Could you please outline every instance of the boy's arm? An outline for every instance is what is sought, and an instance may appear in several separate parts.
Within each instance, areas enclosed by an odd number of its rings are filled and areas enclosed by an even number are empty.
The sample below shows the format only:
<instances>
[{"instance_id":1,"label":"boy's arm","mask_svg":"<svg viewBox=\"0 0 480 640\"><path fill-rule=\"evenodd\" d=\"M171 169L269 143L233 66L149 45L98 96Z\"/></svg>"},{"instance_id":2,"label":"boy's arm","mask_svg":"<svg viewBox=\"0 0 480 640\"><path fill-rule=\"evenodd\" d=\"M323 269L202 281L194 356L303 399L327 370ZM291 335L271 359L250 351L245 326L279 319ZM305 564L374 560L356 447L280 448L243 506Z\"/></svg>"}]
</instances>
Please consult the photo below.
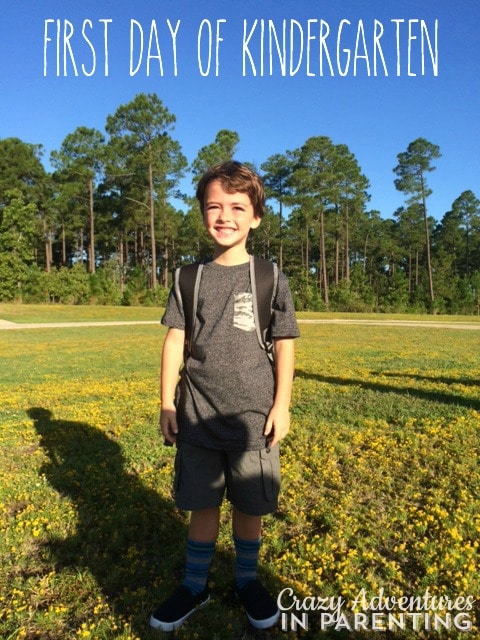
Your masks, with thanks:
<instances>
[{"instance_id":1,"label":"boy's arm","mask_svg":"<svg viewBox=\"0 0 480 640\"><path fill-rule=\"evenodd\" d=\"M267 420L264 433L268 440L270 446L273 446L287 435L290 425L290 415L289 410L294 372L294 338L274 339L275 371L275 394L274 401Z\"/></svg>"},{"instance_id":2,"label":"boy's arm","mask_svg":"<svg viewBox=\"0 0 480 640\"><path fill-rule=\"evenodd\" d=\"M185 332L179 329L169 328L164 342L161 362L160 401L161 399L160 425L166 444L174 444L178 430L176 417L175 396L175 391L178 381L179 371L183 362L184 340Z\"/></svg>"}]
</instances>

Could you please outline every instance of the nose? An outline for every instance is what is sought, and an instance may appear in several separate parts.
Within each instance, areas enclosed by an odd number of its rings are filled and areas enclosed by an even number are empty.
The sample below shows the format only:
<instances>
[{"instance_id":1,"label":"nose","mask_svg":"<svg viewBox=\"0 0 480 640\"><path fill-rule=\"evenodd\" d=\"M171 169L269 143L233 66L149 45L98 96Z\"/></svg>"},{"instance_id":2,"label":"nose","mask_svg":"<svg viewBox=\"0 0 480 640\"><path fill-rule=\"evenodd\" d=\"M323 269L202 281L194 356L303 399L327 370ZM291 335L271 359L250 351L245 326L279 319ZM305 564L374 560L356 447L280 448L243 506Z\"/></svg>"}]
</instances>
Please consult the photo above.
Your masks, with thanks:
<instances>
[{"instance_id":1,"label":"nose","mask_svg":"<svg viewBox=\"0 0 480 640\"><path fill-rule=\"evenodd\" d=\"M231 217L231 212L225 207L223 207L219 209L217 216L217 220L222 222L229 221Z\"/></svg>"}]
</instances>

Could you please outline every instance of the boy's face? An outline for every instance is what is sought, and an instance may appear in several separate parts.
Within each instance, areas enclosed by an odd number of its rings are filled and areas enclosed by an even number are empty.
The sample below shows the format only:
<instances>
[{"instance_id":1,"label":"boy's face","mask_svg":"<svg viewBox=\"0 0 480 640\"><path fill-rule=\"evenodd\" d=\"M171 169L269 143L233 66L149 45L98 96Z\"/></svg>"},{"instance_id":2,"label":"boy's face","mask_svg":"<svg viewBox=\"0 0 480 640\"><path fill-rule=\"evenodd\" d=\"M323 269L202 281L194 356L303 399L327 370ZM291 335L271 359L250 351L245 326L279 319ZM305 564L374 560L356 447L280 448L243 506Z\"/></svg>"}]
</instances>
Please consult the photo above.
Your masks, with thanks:
<instances>
[{"instance_id":1,"label":"boy's face","mask_svg":"<svg viewBox=\"0 0 480 640\"><path fill-rule=\"evenodd\" d=\"M207 231L214 241L215 246L224 250L236 247L245 248L250 229L256 229L262 220L256 215L248 194L239 192L229 193L225 191L219 181L213 181L206 186L204 205L204 223Z\"/></svg>"}]
</instances>

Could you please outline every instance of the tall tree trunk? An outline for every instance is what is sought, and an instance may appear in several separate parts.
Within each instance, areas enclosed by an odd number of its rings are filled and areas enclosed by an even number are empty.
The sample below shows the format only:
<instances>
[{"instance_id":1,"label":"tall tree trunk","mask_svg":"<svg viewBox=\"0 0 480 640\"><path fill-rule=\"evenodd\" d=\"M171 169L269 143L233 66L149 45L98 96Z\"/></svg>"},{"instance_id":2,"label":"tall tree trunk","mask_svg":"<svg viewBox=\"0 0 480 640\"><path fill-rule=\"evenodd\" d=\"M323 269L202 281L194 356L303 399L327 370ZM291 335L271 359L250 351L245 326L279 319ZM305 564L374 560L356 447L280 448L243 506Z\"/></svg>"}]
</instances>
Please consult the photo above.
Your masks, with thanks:
<instances>
[{"instance_id":1,"label":"tall tree trunk","mask_svg":"<svg viewBox=\"0 0 480 640\"><path fill-rule=\"evenodd\" d=\"M328 282L326 265L325 244L324 221L324 217L323 206L320 211L320 244L321 266L321 276L322 280L323 296L326 308L329 309L329 299Z\"/></svg>"},{"instance_id":2,"label":"tall tree trunk","mask_svg":"<svg viewBox=\"0 0 480 640\"><path fill-rule=\"evenodd\" d=\"M169 258L168 235L167 218L166 207L166 203L164 200L163 206L164 210L163 221L163 262L162 267L161 282L163 287L168 287L168 282L169 264L170 260Z\"/></svg>"},{"instance_id":3,"label":"tall tree trunk","mask_svg":"<svg viewBox=\"0 0 480 640\"><path fill-rule=\"evenodd\" d=\"M310 228L310 224L307 219L306 230L305 253L305 266L306 282L308 286L309 281L310 267L310 243L309 238Z\"/></svg>"},{"instance_id":4,"label":"tall tree trunk","mask_svg":"<svg viewBox=\"0 0 480 640\"><path fill-rule=\"evenodd\" d=\"M48 230L45 218L43 216L42 221L44 239L45 259L45 271L50 274L51 268L52 259L51 242L51 235Z\"/></svg>"},{"instance_id":5,"label":"tall tree trunk","mask_svg":"<svg viewBox=\"0 0 480 640\"><path fill-rule=\"evenodd\" d=\"M466 242L466 272L467 278L470 278L471 274L470 263L470 226L468 222L465 226Z\"/></svg>"},{"instance_id":6,"label":"tall tree trunk","mask_svg":"<svg viewBox=\"0 0 480 640\"><path fill-rule=\"evenodd\" d=\"M84 229L82 228L79 232L77 250L80 256L80 258L83 264L84 258Z\"/></svg>"},{"instance_id":7,"label":"tall tree trunk","mask_svg":"<svg viewBox=\"0 0 480 640\"><path fill-rule=\"evenodd\" d=\"M89 272L93 274L95 273L95 242L94 219L94 209L93 186L93 180L90 178L89 185L89 246L88 250L89 260Z\"/></svg>"},{"instance_id":8,"label":"tall tree trunk","mask_svg":"<svg viewBox=\"0 0 480 640\"><path fill-rule=\"evenodd\" d=\"M62 250L62 266L66 266L67 261L66 244L66 236L65 225L63 221L62 223L61 230Z\"/></svg>"},{"instance_id":9,"label":"tall tree trunk","mask_svg":"<svg viewBox=\"0 0 480 640\"><path fill-rule=\"evenodd\" d=\"M337 231L336 230L335 237L335 286L338 286L340 279L340 241L339 236Z\"/></svg>"},{"instance_id":10,"label":"tall tree trunk","mask_svg":"<svg viewBox=\"0 0 480 640\"><path fill-rule=\"evenodd\" d=\"M283 268L283 215L282 202L280 199L279 203L280 207L279 208L279 268L282 272Z\"/></svg>"},{"instance_id":11,"label":"tall tree trunk","mask_svg":"<svg viewBox=\"0 0 480 640\"><path fill-rule=\"evenodd\" d=\"M155 218L154 195L153 172L152 160L150 157L149 168L149 181L150 227L151 249L151 264L152 268L151 281L151 285L152 289L155 289L157 285L157 265L156 250L155 227Z\"/></svg>"},{"instance_id":12,"label":"tall tree trunk","mask_svg":"<svg viewBox=\"0 0 480 640\"><path fill-rule=\"evenodd\" d=\"M345 207L345 265L345 279L350 282L350 275L349 252L349 212L348 201Z\"/></svg>"},{"instance_id":13,"label":"tall tree trunk","mask_svg":"<svg viewBox=\"0 0 480 640\"><path fill-rule=\"evenodd\" d=\"M409 250L408 259L408 290L409 296L412 292L413 288L413 276L412 257L411 253Z\"/></svg>"},{"instance_id":14,"label":"tall tree trunk","mask_svg":"<svg viewBox=\"0 0 480 640\"><path fill-rule=\"evenodd\" d=\"M363 269L364 274L366 272L367 258L367 254L368 242L369 234L367 233L365 238L364 249Z\"/></svg>"},{"instance_id":15,"label":"tall tree trunk","mask_svg":"<svg viewBox=\"0 0 480 640\"><path fill-rule=\"evenodd\" d=\"M123 294L124 290L124 244L123 235L120 231L118 242L118 257L120 276L120 290Z\"/></svg>"},{"instance_id":16,"label":"tall tree trunk","mask_svg":"<svg viewBox=\"0 0 480 640\"><path fill-rule=\"evenodd\" d=\"M335 286L338 286L340 281L340 233L338 227L338 220L339 216L338 211L338 204L335 204Z\"/></svg>"},{"instance_id":17,"label":"tall tree trunk","mask_svg":"<svg viewBox=\"0 0 480 640\"><path fill-rule=\"evenodd\" d=\"M53 241L52 234L50 231L48 234L47 246L48 256L48 263L47 272L50 272L53 262Z\"/></svg>"},{"instance_id":18,"label":"tall tree trunk","mask_svg":"<svg viewBox=\"0 0 480 640\"><path fill-rule=\"evenodd\" d=\"M141 267L141 268L145 273L145 241L143 229L140 226L139 231L139 238L138 249L139 263Z\"/></svg>"},{"instance_id":19,"label":"tall tree trunk","mask_svg":"<svg viewBox=\"0 0 480 640\"><path fill-rule=\"evenodd\" d=\"M435 299L433 283L433 275L431 261L430 241L429 234L428 220L426 204L425 189L423 175L421 181L423 210L425 229L426 255L427 261L427 265L429 288L429 292L430 300L432 307L431 311L433 312L433 304Z\"/></svg>"}]
</instances>

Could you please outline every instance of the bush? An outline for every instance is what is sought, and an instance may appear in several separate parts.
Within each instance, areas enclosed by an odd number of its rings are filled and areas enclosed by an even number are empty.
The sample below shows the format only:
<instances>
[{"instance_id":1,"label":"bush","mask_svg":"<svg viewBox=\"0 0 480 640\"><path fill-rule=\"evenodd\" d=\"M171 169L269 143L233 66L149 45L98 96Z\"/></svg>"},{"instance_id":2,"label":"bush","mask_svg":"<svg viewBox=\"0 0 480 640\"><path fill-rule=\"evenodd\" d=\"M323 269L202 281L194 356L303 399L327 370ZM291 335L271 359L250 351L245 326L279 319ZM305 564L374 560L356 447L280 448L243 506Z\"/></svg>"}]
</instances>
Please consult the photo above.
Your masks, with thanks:
<instances>
[{"instance_id":1,"label":"bush","mask_svg":"<svg viewBox=\"0 0 480 640\"><path fill-rule=\"evenodd\" d=\"M90 286L91 302L104 305L119 305L122 301L122 297L120 272L120 268L116 260L110 260L97 270L95 274L90 275Z\"/></svg>"},{"instance_id":2,"label":"bush","mask_svg":"<svg viewBox=\"0 0 480 640\"><path fill-rule=\"evenodd\" d=\"M393 273L386 273L379 279L377 288L378 294L378 310L385 313L406 313L409 309L409 303L408 282L405 275L402 271L398 270Z\"/></svg>"},{"instance_id":3,"label":"bush","mask_svg":"<svg viewBox=\"0 0 480 640\"><path fill-rule=\"evenodd\" d=\"M157 286L154 290L149 290L145 292L140 301L142 305L147 306L152 306L165 307L166 305L169 293L169 289L161 286Z\"/></svg>"},{"instance_id":4,"label":"bush","mask_svg":"<svg viewBox=\"0 0 480 640\"><path fill-rule=\"evenodd\" d=\"M20 260L16 254L7 252L0 254L0 301L22 301L23 286L27 278L28 267Z\"/></svg>"},{"instance_id":5,"label":"bush","mask_svg":"<svg viewBox=\"0 0 480 640\"><path fill-rule=\"evenodd\" d=\"M40 304L49 302L49 288L51 280L51 274L44 271L37 265L31 265L28 270L25 284L23 288L23 294L22 298L24 303L36 303Z\"/></svg>"},{"instance_id":6,"label":"bush","mask_svg":"<svg viewBox=\"0 0 480 640\"><path fill-rule=\"evenodd\" d=\"M50 301L65 304L87 304L90 300L90 285L89 276L83 263L77 263L71 268L62 267L59 269L51 271L49 289Z\"/></svg>"},{"instance_id":7,"label":"bush","mask_svg":"<svg viewBox=\"0 0 480 640\"><path fill-rule=\"evenodd\" d=\"M304 272L298 272L290 277L289 281L296 312L297 311L309 310L312 311L325 311L326 307L316 283L306 279Z\"/></svg>"},{"instance_id":8,"label":"bush","mask_svg":"<svg viewBox=\"0 0 480 640\"><path fill-rule=\"evenodd\" d=\"M139 267L135 267L130 273L122 295L121 304L124 306L135 306L141 304L141 300L147 289L147 284L145 275Z\"/></svg>"},{"instance_id":9,"label":"bush","mask_svg":"<svg viewBox=\"0 0 480 640\"><path fill-rule=\"evenodd\" d=\"M344 280L332 289L331 297L332 309L341 312L371 312L375 306L375 298L372 290L360 265L355 265L352 272L350 281Z\"/></svg>"}]
</instances>

